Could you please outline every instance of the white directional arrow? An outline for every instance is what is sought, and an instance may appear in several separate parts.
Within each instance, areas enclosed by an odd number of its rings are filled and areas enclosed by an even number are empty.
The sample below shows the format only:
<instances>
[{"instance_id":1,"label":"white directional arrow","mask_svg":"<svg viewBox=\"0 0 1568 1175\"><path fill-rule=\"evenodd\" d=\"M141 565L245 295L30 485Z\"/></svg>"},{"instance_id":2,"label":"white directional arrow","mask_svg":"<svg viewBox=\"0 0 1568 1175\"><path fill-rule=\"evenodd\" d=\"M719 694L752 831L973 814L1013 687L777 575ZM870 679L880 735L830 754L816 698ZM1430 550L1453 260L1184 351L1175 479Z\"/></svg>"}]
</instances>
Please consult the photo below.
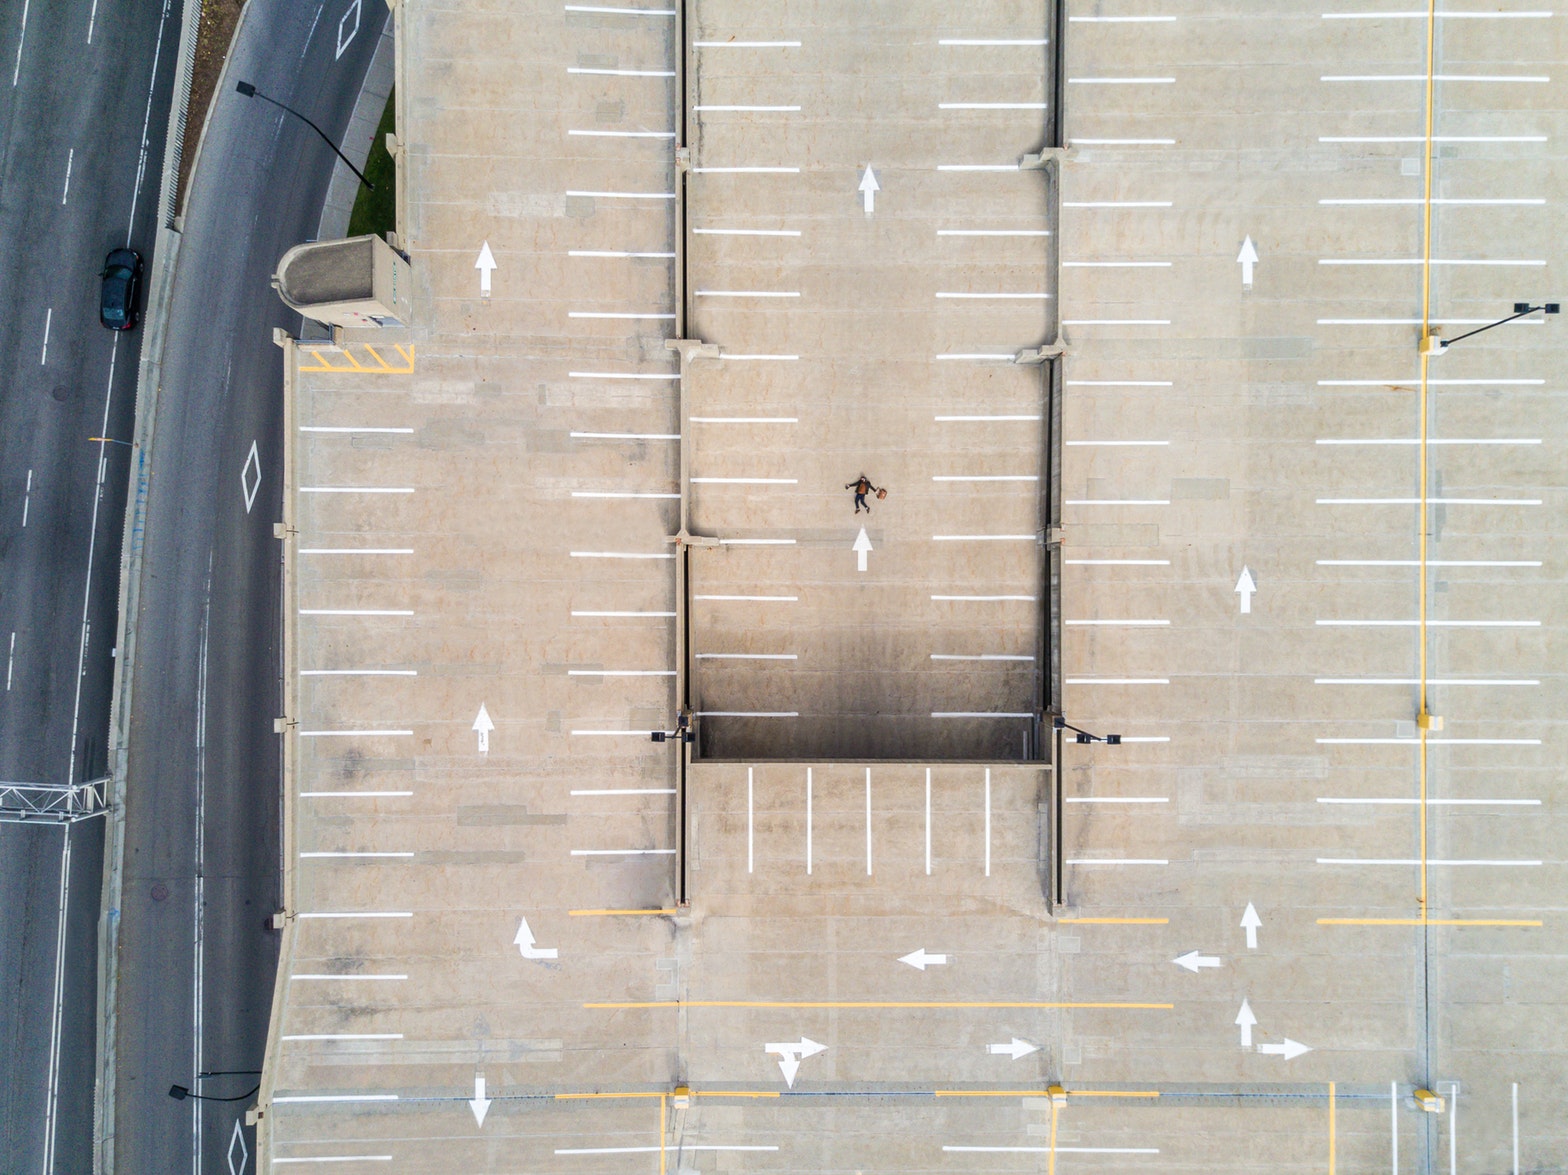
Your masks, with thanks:
<instances>
[{"instance_id":1,"label":"white directional arrow","mask_svg":"<svg viewBox=\"0 0 1568 1175\"><path fill-rule=\"evenodd\" d=\"M1243 1049L1252 1047L1252 1029L1258 1021L1250 1008L1248 1001L1244 999L1234 1023L1240 1027L1240 1044Z\"/></svg>"},{"instance_id":2,"label":"white directional arrow","mask_svg":"<svg viewBox=\"0 0 1568 1175\"><path fill-rule=\"evenodd\" d=\"M863 197L863 208L865 213L869 215L874 212L874 197L876 192L880 190L880 186L871 167L868 164L858 188Z\"/></svg>"},{"instance_id":3,"label":"white directional arrow","mask_svg":"<svg viewBox=\"0 0 1568 1175\"><path fill-rule=\"evenodd\" d=\"M483 297L489 297L491 293L491 282L492 272L498 267L487 240L483 244L475 264L475 268L480 270L480 292Z\"/></svg>"},{"instance_id":4,"label":"white directional arrow","mask_svg":"<svg viewBox=\"0 0 1568 1175\"><path fill-rule=\"evenodd\" d=\"M1242 278L1244 287L1250 288L1253 284L1253 270L1259 259L1256 248L1249 235L1246 237L1236 260L1242 266Z\"/></svg>"},{"instance_id":5,"label":"white directional arrow","mask_svg":"<svg viewBox=\"0 0 1568 1175\"><path fill-rule=\"evenodd\" d=\"M1257 587L1248 567L1244 565L1237 582L1234 590L1240 597L1240 614L1249 614L1251 610L1252 596L1256 591Z\"/></svg>"},{"instance_id":6,"label":"white directional arrow","mask_svg":"<svg viewBox=\"0 0 1568 1175\"><path fill-rule=\"evenodd\" d=\"M1246 907L1240 926L1245 930L1248 950L1257 948L1257 932L1261 925L1261 920L1253 904L1249 901Z\"/></svg>"},{"instance_id":7,"label":"white directional arrow","mask_svg":"<svg viewBox=\"0 0 1568 1175\"><path fill-rule=\"evenodd\" d=\"M928 953L923 947L898 959L900 961L923 972L928 966L947 965L948 961L948 954Z\"/></svg>"},{"instance_id":8,"label":"white directional arrow","mask_svg":"<svg viewBox=\"0 0 1568 1175\"><path fill-rule=\"evenodd\" d=\"M1008 1043L992 1043L987 1046L988 1053L992 1055L1006 1055L1015 1060L1037 1051L1039 1047L1015 1037Z\"/></svg>"},{"instance_id":9,"label":"white directional arrow","mask_svg":"<svg viewBox=\"0 0 1568 1175\"><path fill-rule=\"evenodd\" d=\"M1257 1051L1262 1054L1279 1055L1288 1061L1313 1050L1311 1047L1287 1038L1281 1044L1261 1044L1257 1046Z\"/></svg>"},{"instance_id":10,"label":"white directional arrow","mask_svg":"<svg viewBox=\"0 0 1568 1175\"><path fill-rule=\"evenodd\" d=\"M864 573L867 569L867 556L873 549L871 542L864 527L862 527L851 549L857 554L857 570Z\"/></svg>"},{"instance_id":11,"label":"white directional arrow","mask_svg":"<svg viewBox=\"0 0 1568 1175\"><path fill-rule=\"evenodd\" d=\"M486 1080L483 1074L475 1075L474 1098L468 1103L476 1119L476 1123L481 1127L492 1101L486 1097Z\"/></svg>"},{"instance_id":12,"label":"white directional arrow","mask_svg":"<svg viewBox=\"0 0 1568 1175\"><path fill-rule=\"evenodd\" d=\"M1216 957L1202 955L1198 950L1192 950L1173 960L1175 964L1197 974L1201 968L1217 968L1221 966L1221 960Z\"/></svg>"},{"instance_id":13,"label":"white directional arrow","mask_svg":"<svg viewBox=\"0 0 1568 1175\"><path fill-rule=\"evenodd\" d=\"M802 1036L798 1043L769 1043L765 1045L765 1053L780 1056L779 1065L788 1087L792 1088L802 1060L826 1050L826 1046Z\"/></svg>"},{"instance_id":14,"label":"white directional arrow","mask_svg":"<svg viewBox=\"0 0 1568 1175\"><path fill-rule=\"evenodd\" d=\"M521 956L526 959L558 959L558 948L539 948L534 946L535 938L528 924L527 919L523 918L521 922L513 943L519 947Z\"/></svg>"},{"instance_id":15,"label":"white directional arrow","mask_svg":"<svg viewBox=\"0 0 1568 1175\"><path fill-rule=\"evenodd\" d=\"M488 740L489 734L496 728L483 703L482 703L471 729L477 733L478 739L477 749L479 754L487 755L489 749Z\"/></svg>"}]
</instances>

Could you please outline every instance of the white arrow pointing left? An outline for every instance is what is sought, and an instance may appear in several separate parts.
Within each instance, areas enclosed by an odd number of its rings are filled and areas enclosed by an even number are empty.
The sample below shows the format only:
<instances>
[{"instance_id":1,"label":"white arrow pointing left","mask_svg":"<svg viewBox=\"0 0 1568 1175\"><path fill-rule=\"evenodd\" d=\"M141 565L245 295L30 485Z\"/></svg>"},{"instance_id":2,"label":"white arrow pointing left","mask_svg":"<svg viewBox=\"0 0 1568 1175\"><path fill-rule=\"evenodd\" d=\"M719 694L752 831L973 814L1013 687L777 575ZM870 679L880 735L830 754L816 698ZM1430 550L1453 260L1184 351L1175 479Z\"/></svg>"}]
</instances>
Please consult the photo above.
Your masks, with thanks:
<instances>
[{"instance_id":1,"label":"white arrow pointing left","mask_svg":"<svg viewBox=\"0 0 1568 1175\"><path fill-rule=\"evenodd\" d=\"M1252 1048L1252 1028L1258 1023L1245 997L1234 1023L1240 1027L1240 1044L1242 1048Z\"/></svg>"},{"instance_id":2,"label":"white arrow pointing left","mask_svg":"<svg viewBox=\"0 0 1568 1175\"><path fill-rule=\"evenodd\" d=\"M923 947L902 957L897 960L923 972L928 966L946 965L948 961L948 954L928 953Z\"/></svg>"},{"instance_id":3,"label":"white arrow pointing left","mask_svg":"<svg viewBox=\"0 0 1568 1175\"><path fill-rule=\"evenodd\" d=\"M1198 950L1192 950L1173 960L1175 964L1197 974L1201 968L1217 968L1221 966L1221 960L1216 957L1202 955Z\"/></svg>"},{"instance_id":4,"label":"white arrow pointing left","mask_svg":"<svg viewBox=\"0 0 1568 1175\"><path fill-rule=\"evenodd\" d=\"M867 556L873 549L871 542L864 527L862 527L851 549L857 554L857 570L864 573L867 569Z\"/></svg>"},{"instance_id":5,"label":"white arrow pointing left","mask_svg":"<svg viewBox=\"0 0 1568 1175\"><path fill-rule=\"evenodd\" d=\"M1249 288L1253 285L1253 270L1259 258L1256 248L1249 235L1246 237L1236 260L1242 267L1242 278L1244 287Z\"/></svg>"},{"instance_id":6,"label":"white arrow pointing left","mask_svg":"<svg viewBox=\"0 0 1568 1175\"><path fill-rule=\"evenodd\" d=\"M868 216L874 212L874 197L876 192L880 190L880 186L871 167L868 164L858 188L863 197L863 209Z\"/></svg>"},{"instance_id":7,"label":"white arrow pointing left","mask_svg":"<svg viewBox=\"0 0 1568 1175\"><path fill-rule=\"evenodd\" d=\"M989 1055L1006 1055L1015 1060L1038 1051L1039 1047L1015 1037L1008 1043L992 1043L987 1046Z\"/></svg>"},{"instance_id":8,"label":"white arrow pointing left","mask_svg":"<svg viewBox=\"0 0 1568 1175\"><path fill-rule=\"evenodd\" d=\"M1278 1055L1287 1061L1311 1051L1313 1051L1311 1047L1287 1038L1281 1044L1261 1044L1257 1046L1257 1051L1263 1054Z\"/></svg>"},{"instance_id":9,"label":"white arrow pointing left","mask_svg":"<svg viewBox=\"0 0 1568 1175\"><path fill-rule=\"evenodd\" d=\"M535 938L526 918L520 920L520 925L513 943L519 947L521 956L526 959L558 959L558 948L543 948L535 947Z\"/></svg>"},{"instance_id":10,"label":"white arrow pointing left","mask_svg":"<svg viewBox=\"0 0 1568 1175\"><path fill-rule=\"evenodd\" d=\"M483 1074L475 1075L474 1098L468 1103L476 1119L476 1124L482 1126L492 1100L486 1097L486 1080Z\"/></svg>"},{"instance_id":11,"label":"white arrow pointing left","mask_svg":"<svg viewBox=\"0 0 1568 1175\"><path fill-rule=\"evenodd\" d=\"M483 244L475 264L475 268L480 270L480 289L482 297L489 297L491 293L491 282L492 272L498 267L487 240Z\"/></svg>"},{"instance_id":12,"label":"white arrow pointing left","mask_svg":"<svg viewBox=\"0 0 1568 1175\"><path fill-rule=\"evenodd\" d=\"M487 755L489 749L488 740L489 734L496 728L483 703L482 703L471 729L477 733L478 739L477 749L479 754Z\"/></svg>"}]
</instances>

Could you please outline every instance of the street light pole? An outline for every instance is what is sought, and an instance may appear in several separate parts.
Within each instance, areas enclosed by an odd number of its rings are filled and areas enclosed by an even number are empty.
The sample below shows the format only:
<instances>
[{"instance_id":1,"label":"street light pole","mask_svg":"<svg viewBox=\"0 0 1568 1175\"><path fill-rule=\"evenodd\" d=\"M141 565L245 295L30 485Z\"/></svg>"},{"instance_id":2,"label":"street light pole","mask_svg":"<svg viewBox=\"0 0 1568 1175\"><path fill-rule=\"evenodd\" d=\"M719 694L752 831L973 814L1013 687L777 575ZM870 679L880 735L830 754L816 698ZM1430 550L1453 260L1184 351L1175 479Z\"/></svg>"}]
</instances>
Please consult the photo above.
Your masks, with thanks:
<instances>
[{"instance_id":1,"label":"street light pole","mask_svg":"<svg viewBox=\"0 0 1568 1175\"><path fill-rule=\"evenodd\" d=\"M1558 314L1560 310L1560 303L1547 303L1540 305L1532 305L1528 303L1514 303L1514 314L1450 339L1444 340L1434 332L1429 333L1422 342L1422 353L1430 355L1441 354L1457 342L1523 317L1538 310L1548 315Z\"/></svg>"},{"instance_id":2,"label":"street light pole","mask_svg":"<svg viewBox=\"0 0 1568 1175\"><path fill-rule=\"evenodd\" d=\"M374 191L374 186L359 169L355 167L323 130L309 118L283 103L279 102L260 92L252 83L241 81L236 84L236 89L242 96L259 98L297 117L318 134L369 190Z\"/></svg>"}]
</instances>

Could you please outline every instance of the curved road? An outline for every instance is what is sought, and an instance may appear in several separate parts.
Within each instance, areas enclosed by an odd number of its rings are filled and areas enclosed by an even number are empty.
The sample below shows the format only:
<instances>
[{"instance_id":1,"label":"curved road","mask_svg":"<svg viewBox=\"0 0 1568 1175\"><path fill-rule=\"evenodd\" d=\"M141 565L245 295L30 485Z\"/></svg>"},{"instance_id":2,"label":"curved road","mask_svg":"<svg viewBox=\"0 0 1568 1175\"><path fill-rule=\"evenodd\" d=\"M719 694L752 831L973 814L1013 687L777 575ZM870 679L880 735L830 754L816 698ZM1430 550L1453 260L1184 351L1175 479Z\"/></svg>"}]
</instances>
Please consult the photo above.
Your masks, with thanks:
<instances>
[{"instance_id":1,"label":"curved road","mask_svg":"<svg viewBox=\"0 0 1568 1175\"><path fill-rule=\"evenodd\" d=\"M0 400L0 780L60 785L103 776L128 448L108 441L131 435L141 330L112 334L97 323L98 272L109 249L129 244L151 262L164 137L180 29L180 4L111 0L6 0L0 4L0 306L0 349L6 374ZM0 1163L8 1173L78 1172L91 1170L96 998L96 925L103 838L101 819L72 826L0 824Z\"/></svg>"},{"instance_id":2,"label":"curved road","mask_svg":"<svg viewBox=\"0 0 1568 1175\"><path fill-rule=\"evenodd\" d=\"M314 120L336 143L343 135L388 14L383 0L250 0L232 54L224 92L218 93L187 203L169 314L150 460L129 741L123 898L120 912L117 1071L112 1148L116 1170L128 1172L253 1171L254 1138L241 1121L264 1051L278 944L269 919L280 903L278 866L279 744L272 725L279 710L279 548L271 530L280 515L281 362L271 331L302 326L269 288L273 267L286 248L314 236L335 159L326 144L297 120L232 90L241 78ZM233 1102L176 1102L167 1095L173 1083Z\"/></svg>"}]
</instances>

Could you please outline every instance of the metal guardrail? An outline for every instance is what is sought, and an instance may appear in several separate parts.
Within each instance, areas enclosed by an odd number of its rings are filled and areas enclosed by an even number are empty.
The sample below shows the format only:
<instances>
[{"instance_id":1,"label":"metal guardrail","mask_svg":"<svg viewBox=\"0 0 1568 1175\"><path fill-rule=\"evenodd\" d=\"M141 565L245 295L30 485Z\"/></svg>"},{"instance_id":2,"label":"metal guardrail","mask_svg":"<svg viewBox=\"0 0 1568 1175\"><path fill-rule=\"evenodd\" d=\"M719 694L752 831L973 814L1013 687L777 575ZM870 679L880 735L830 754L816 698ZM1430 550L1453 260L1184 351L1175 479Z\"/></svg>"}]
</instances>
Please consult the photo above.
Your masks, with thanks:
<instances>
[{"instance_id":1,"label":"metal guardrail","mask_svg":"<svg viewBox=\"0 0 1568 1175\"><path fill-rule=\"evenodd\" d=\"M0 781L0 823L38 823L57 824L72 823L103 815L106 811L105 794L112 777L107 776L73 785L59 785L28 782Z\"/></svg>"}]
</instances>

